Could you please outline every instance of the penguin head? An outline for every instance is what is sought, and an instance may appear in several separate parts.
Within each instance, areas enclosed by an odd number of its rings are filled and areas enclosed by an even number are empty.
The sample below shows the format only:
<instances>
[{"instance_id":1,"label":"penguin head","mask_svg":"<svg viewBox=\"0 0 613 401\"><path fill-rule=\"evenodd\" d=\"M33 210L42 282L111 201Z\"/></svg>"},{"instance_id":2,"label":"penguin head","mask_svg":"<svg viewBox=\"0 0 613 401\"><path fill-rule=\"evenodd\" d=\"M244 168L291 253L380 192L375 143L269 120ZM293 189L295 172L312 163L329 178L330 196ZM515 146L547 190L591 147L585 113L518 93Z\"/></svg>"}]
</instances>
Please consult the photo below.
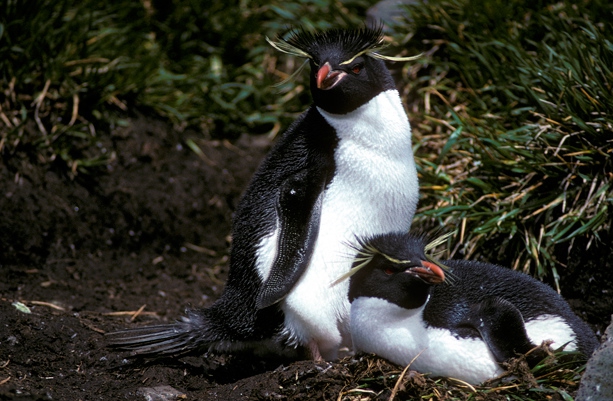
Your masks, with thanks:
<instances>
[{"instance_id":1,"label":"penguin head","mask_svg":"<svg viewBox=\"0 0 613 401\"><path fill-rule=\"evenodd\" d=\"M383 299L407 309L419 308L427 301L432 285L440 284L445 281L445 273L440 265L434 262L424 254L426 244L423 238L404 233L391 233L373 237L363 241L359 241L359 251L354 263L355 273L350 277L349 294L350 302L359 297L374 297Z\"/></svg>"},{"instance_id":2,"label":"penguin head","mask_svg":"<svg viewBox=\"0 0 613 401\"><path fill-rule=\"evenodd\" d=\"M394 80L382 59L400 61L414 59L414 57L400 58L381 56L376 51L384 47L384 38L381 27L377 28L364 27L350 30L334 29L314 34L303 29L292 32L289 38L275 42L269 41L278 50L309 59L311 69L310 78L311 91L315 105L328 112L335 114L346 114L365 104L383 91L395 89Z\"/></svg>"}]
</instances>

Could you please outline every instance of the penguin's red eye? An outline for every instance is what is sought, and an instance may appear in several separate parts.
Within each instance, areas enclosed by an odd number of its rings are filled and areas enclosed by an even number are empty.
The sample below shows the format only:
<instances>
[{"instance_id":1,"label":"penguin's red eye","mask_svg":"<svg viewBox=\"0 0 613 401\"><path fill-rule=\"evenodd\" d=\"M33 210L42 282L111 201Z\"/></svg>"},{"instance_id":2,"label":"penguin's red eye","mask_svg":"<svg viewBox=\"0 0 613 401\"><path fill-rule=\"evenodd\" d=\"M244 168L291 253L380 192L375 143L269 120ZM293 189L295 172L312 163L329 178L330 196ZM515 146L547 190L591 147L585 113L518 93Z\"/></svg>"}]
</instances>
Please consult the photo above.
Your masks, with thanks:
<instances>
[{"instance_id":1,"label":"penguin's red eye","mask_svg":"<svg viewBox=\"0 0 613 401\"><path fill-rule=\"evenodd\" d=\"M357 64L353 66L351 70L354 74L359 74L361 71L363 66L361 65L363 64Z\"/></svg>"},{"instance_id":2,"label":"penguin's red eye","mask_svg":"<svg viewBox=\"0 0 613 401\"><path fill-rule=\"evenodd\" d=\"M391 275L395 273L395 271L394 270L390 268L386 268L384 271L385 274L387 275Z\"/></svg>"}]
</instances>

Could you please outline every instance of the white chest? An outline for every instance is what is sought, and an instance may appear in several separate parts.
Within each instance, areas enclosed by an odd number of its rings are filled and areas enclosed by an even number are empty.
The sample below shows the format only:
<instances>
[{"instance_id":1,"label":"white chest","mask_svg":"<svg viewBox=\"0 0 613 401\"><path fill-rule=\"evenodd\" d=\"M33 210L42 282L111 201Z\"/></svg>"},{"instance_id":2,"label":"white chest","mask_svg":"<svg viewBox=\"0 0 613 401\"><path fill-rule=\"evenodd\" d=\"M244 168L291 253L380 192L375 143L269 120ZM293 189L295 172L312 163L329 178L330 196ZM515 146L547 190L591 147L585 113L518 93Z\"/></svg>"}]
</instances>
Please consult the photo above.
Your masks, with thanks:
<instances>
[{"instance_id":1,"label":"white chest","mask_svg":"<svg viewBox=\"0 0 613 401\"><path fill-rule=\"evenodd\" d=\"M402 366L411 365L411 369L437 376L453 377L473 384L477 384L497 376L503 372L485 343L478 339L456 338L449 330L438 328L426 327L422 319L423 308L411 310L404 309L383 299L362 297L354 300L351 309L351 332L355 350L370 353L374 353Z\"/></svg>"},{"instance_id":2,"label":"white chest","mask_svg":"<svg viewBox=\"0 0 613 401\"><path fill-rule=\"evenodd\" d=\"M367 104L347 115L333 115L319 110L329 124L334 127L339 137L339 143L335 153L336 173L324 197L323 204L320 235L334 242L355 240L355 236L371 235L394 230L408 230L415 210L418 197L418 183L411 142L411 133L410 126L398 97L396 90L382 93Z\"/></svg>"}]
</instances>

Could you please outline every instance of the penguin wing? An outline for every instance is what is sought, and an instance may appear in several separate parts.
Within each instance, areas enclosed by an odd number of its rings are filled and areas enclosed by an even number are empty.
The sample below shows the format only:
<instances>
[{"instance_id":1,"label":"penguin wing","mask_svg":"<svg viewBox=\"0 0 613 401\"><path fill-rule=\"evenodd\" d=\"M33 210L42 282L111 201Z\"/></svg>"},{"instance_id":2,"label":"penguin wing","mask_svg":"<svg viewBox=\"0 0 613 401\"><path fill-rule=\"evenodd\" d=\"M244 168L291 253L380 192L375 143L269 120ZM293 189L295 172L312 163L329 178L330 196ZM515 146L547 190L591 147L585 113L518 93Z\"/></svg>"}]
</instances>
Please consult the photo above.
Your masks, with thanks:
<instances>
[{"instance_id":1,"label":"penguin wing","mask_svg":"<svg viewBox=\"0 0 613 401\"><path fill-rule=\"evenodd\" d=\"M510 302L501 297L487 297L479 303L472 306L468 314L466 324L470 325L479 332L481 337L488 346L490 350L498 362L503 362L520 354L524 354L534 347L527 334L523 317L518 308Z\"/></svg>"},{"instance_id":2,"label":"penguin wing","mask_svg":"<svg viewBox=\"0 0 613 401\"><path fill-rule=\"evenodd\" d=\"M257 299L257 308L261 309L279 302L289 293L309 264L318 235L320 222L321 208L326 180L322 175L306 168L292 175L282 183L277 200L276 207L277 216L279 223L279 234L276 256L267 279L264 283Z\"/></svg>"}]
</instances>

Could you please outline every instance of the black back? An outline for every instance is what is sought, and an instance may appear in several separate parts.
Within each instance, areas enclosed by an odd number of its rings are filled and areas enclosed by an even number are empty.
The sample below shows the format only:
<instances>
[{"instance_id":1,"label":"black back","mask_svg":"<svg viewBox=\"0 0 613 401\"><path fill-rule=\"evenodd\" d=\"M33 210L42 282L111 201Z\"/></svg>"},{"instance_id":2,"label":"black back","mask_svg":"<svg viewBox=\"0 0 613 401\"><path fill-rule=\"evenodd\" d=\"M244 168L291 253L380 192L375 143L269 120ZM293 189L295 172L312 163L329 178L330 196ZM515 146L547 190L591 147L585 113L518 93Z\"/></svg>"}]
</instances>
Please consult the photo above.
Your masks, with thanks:
<instances>
[{"instance_id":1,"label":"black back","mask_svg":"<svg viewBox=\"0 0 613 401\"><path fill-rule=\"evenodd\" d=\"M523 273L499 266L482 262L458 260L449 260L441 262L449 267L456 278L454 285L441 285L433 287L431 298L424 311L424 319L430 326L445 328L457 328L458 335L478 337L479 333L465 326L466 317L471 315L475 305L491 302L492 299L502 299L517 308L526 322L544 315L552 315L559 316L565 320L577 335L577 344L580 351L588 355L599 345L598 341L590 327L575 314L565 300L549 286Z\"/></svg>"}]
</instances>

